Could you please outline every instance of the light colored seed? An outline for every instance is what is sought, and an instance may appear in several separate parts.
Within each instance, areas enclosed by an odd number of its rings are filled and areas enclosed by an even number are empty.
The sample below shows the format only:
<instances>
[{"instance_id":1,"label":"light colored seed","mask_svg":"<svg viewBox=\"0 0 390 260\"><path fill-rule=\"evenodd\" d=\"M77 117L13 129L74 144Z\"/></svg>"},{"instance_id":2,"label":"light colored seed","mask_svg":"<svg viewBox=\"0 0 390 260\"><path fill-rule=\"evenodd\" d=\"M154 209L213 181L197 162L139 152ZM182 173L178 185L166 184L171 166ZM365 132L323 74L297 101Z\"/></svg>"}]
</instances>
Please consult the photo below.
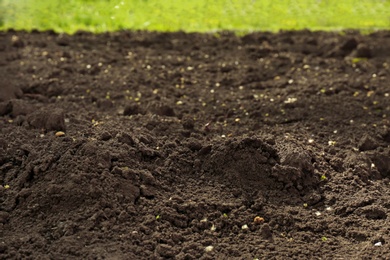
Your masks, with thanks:
<instances>
[{"instance_id":1,"label":"light colored seed","mask_svg":"<svg viewBox=\"0 0 390 260\"><path fill-rule=\"evenodd\" d=\"M216 229L216 227L213 223L212 226L210 229L211 231L215 231Z\"/></svg>"},{"instance_id":2,"label":"light colored seed","mask_svg":"<svg viewBox=\"0 0 390 260\"><path fill-rule=\"evenodd\" d=\"M207 252L211 252L212 251L214 247L211 245L206 247L205 248L206 253Z\"/></svg>"},{"instance_id":3,"label":"light colored seed","mask_svg":"<svg viewBox=\"0 0 390 260\"><path fill-rule=\"evenodd\" d=\"M55 133L56 138L57 137L61 137L66 135L65 134L63 131L59 131Z\"/></svg>"},{"instance_id":4,"label":"light colored seed","mask_svg":"<svg viewBox=\"0 0 390 260\"><path fill-rule=\"evenodd\" d=\"M264 218L257 216L254 218L254 223L259 224L263 223L265 221Z\"/></svg>"}]
</instances>

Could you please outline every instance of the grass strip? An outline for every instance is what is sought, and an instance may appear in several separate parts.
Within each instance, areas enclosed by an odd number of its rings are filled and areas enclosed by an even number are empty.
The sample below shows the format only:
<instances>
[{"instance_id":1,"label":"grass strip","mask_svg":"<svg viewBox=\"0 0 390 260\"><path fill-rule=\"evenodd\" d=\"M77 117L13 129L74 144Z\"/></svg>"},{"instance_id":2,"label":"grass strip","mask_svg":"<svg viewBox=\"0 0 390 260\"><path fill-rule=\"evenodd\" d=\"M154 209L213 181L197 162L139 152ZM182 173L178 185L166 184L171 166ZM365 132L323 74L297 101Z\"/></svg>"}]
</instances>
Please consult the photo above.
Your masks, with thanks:
<instances>
[{"instance_id":1,"label":"grass strip","mask_svg":"<svg viewBox=\"0 0 390 260\"><path fill-rule=\"evenodd\" d=\"M52 29L58 32L73 33L78 30L83 30L95 32L113 31L125 29L140 30L175 31L181 30L191 32L196 31L200 32L220 30L259 31L296 30L300 29L323 30L358 29L364 30L385 29L390 29L390 0L342 0L283 0L279 1L265 0L216 0L212 1L202 0L171 0L167 1L155 0L72 0L63 1L55 0L0 0L0 31L11 28L19 30L30 30L34 29L45 30Z\"/></svg>"}]
</instances>

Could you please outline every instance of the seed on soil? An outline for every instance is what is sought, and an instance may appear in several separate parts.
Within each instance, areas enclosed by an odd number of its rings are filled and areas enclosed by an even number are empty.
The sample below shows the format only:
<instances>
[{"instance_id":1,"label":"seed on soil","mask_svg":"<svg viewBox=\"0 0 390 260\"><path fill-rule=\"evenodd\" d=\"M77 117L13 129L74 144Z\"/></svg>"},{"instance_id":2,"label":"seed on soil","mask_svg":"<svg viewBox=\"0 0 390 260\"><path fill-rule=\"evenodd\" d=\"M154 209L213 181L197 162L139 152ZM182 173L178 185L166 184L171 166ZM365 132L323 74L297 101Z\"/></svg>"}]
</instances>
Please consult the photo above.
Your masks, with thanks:
<instances>
[{"instance_id":1,"label":"seed on soil","mask_svg":"<svg viewBox=\"0 0 390 260\"><path fill-rule=\"evenodd\" d=\"M201 220L200 221L201 223L206 222L207 222L207 217L206 217Z\"/></svg>"},{"instance_id":2,"label":"seed on soil","mask_svg":"<svg viewBox=\"0 0 390 260\"><path fill-rule=\"evenodd\" d=\"M212 251L214 247L210 245L210 246L205 247L204 251L205 249L205 252L211 252Z\"/></svg>"},{"instance_id":3,"label":"seed on soil","mask_svg":"<svg viewBox=\"0 0 390 260\"><path fill-rule=\"evenodd\" d=\"M290 98L286 98L288 99L284 101L285 104L289 104L294 103L297 101L297 98L293 98L289 97Z\"/></svg>"},{"instance_id":4,"label":"seed on soil","mask_svg":"<svg viewBox=\"0 0 390 260\"><path fill-rule=\"evenodd\" d=\"M247 230L249 228L247 224L245 224L240 228L243 230Z\"/></svg>"},{"instance_id":5,"label":"seed on soil","mask_svg":"<svg viewBox=\"0 0 390 260\"><path fill-rule=\"evenodd\" d=\"M61 137L65 136L65 133L63 131L59 131L55 133L56 138L57 137Z\"/></svg>"},{"instance_id":6,"label":"seed on soil","mask_svg":"<svg viewBox=\"0 0 390 260\"><path fill-rule=\"evenodd\" d=\"M257 216L254 218L254 223L256 224L260 224L264 222L265 221L264 218Z\"/></svg>"},{"instance_id":7,"label":"seed on soil","mask_svg":"<svg viewBox=\"0 0 390 260\"><path fill-rule=\"evenodd\" d=\"M8 184L6 185L4 185L4 189L9 189L10 187Z\"/></svg>"},{"instance_id":8,"label":"seed on soil","mask_svg":"<svg viewBox=\"0 0 390 260\"><path fill-rule=\"evenodd\" d=\"M91 121L93 125L94 126L98 126L99 124L103 124L102 123L93 119L91 120L93 121Z\"/></svg>"},{"instance_id":9,"label":"seed on soil","mask_svg":"<svg viewBox=\"0 0 390 260\"><path fill-rule=\"evenodd\" d=\"M210 229L211 231L215 231L216 229L216 227L213 223Z\"/></svg>"}]
</instances>

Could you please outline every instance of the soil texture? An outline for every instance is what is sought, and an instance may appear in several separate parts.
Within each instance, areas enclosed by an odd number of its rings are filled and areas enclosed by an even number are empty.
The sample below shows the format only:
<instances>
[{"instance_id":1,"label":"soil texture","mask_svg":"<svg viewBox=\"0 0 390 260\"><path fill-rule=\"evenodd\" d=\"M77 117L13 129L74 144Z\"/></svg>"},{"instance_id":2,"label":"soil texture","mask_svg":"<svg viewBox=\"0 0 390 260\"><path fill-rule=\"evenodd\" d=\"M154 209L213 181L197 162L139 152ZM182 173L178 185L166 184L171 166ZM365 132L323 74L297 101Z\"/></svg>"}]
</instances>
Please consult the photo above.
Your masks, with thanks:
<instances>
[{"instance_id":1,"label":"soil texture","mask_svg":"<svg viewBox=\"0 0 390 260\"><path fill-rule=\"evenodd\" d=\"M390 259L390 184L390 32L384 31L363 35L355 31L335 32L316 32L304 31L239 35L229 32L203 34L189 33L122 32L97 34L82 32L71 35L42 32L0 31L0 259L321 259Z\"/></svg>"}]
</instances>

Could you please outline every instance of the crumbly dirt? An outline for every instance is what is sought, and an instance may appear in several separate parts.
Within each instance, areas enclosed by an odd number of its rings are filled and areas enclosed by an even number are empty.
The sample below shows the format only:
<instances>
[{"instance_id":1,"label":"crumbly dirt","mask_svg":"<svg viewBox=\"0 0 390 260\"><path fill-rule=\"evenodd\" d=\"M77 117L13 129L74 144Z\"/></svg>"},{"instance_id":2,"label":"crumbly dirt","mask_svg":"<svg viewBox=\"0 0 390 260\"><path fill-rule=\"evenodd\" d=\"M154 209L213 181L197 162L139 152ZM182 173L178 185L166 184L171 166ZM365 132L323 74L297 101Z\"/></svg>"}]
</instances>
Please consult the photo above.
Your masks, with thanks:
<instances>
[{"instance_id":1,"label":"crumbly dirt","mask_svg":"<svg viewBox=\"0 0 390 260\"><path fill-rule=\"evenodd\" d=\"M256 33L240 36L227 32L204 34L133 32L94 34L79 32L72 36L50 32L25 32L7 31L0 34L0 259L390 259L390 184L390 32L383 31L365 35L352 31L330 33L305 31L272 33Z\"/></svg>"}]
</instances>

